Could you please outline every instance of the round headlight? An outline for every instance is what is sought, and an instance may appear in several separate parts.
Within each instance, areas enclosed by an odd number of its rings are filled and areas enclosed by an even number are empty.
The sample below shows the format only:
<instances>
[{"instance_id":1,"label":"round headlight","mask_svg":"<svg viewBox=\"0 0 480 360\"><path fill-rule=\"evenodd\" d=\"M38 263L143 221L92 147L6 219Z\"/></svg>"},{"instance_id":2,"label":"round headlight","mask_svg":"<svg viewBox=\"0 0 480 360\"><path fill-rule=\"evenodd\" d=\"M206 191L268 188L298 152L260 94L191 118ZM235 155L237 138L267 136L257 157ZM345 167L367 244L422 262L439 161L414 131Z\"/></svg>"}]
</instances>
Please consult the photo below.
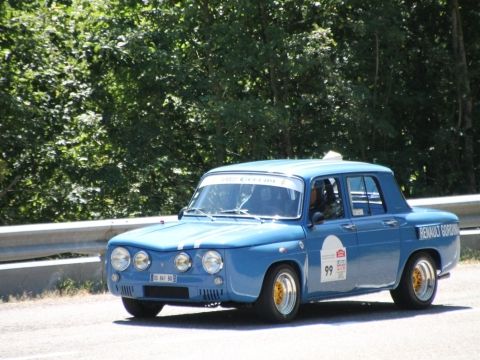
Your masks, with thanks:
<instances>
[{"instance_id":1,"label":"round headlight","mask_svg":"<svg viewBox=\"0 0 480 360\"><path fill-rule=\"evenodd\" d=\"M186 253L182 252L176 256L174 262L177 269L182 272L185 272L191 268L192 264L192 262L190 256Z\"/></svg>"},{"instance_id":2,"label":"round headlight","mask_svg":"<svg viewBox=\"0 0 480 360\"><path fill-rule=\"evenodd\" d=\"M149 267L151 262L148 254L144 251L138 251L134 256L133 262L136 269L142 271L146 270Z\"/></svg>"},{"instance_id":3,"label":"round headlight","mask_svg":"<svg viewBox=\"0 0 480 360\"><path fill-rule=\"evenodd\" d=\"M210 274L214 274L220 271L223 267L223 261L221 255L216 251L211 250L205 253L202 259L202 264L205 271Z\"/></svg>"},{"instance_id":4,"label":"round headlight","mask_svg":"<svg viewBox=\"0 0 480 360\"><path fill-rule=\"evenodd\" d=\"M110 259L111 259L111 264L114 269L118 271L123 271L128 268L130 264L131 258L129 253L128 250L122 247L117 247L112 251Z\"/></svg>"}]
</instances>

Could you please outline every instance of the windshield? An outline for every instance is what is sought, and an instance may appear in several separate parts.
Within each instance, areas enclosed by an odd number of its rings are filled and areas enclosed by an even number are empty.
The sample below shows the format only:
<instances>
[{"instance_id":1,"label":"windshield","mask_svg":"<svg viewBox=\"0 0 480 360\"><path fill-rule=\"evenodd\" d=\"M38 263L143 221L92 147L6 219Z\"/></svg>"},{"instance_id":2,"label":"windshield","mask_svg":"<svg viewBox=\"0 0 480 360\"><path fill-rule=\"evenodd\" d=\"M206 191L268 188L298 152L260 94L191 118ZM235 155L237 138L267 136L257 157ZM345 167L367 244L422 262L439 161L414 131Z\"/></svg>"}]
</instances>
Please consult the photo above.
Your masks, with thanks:
<instances>
[{"instance_id":1,"label":"windshield","mask_svg":"<svg viewBox=\"0 0 480 360\"><path fill-rule=\"evenodd\" d=\"M185 213L209 216L230 216L234 215L256 217L286 218L291 219L300 217L304 185L301 179L291 177L262 174L214 174L205 177L200 184L188 208Z\"/></svg>"}]
</instances>

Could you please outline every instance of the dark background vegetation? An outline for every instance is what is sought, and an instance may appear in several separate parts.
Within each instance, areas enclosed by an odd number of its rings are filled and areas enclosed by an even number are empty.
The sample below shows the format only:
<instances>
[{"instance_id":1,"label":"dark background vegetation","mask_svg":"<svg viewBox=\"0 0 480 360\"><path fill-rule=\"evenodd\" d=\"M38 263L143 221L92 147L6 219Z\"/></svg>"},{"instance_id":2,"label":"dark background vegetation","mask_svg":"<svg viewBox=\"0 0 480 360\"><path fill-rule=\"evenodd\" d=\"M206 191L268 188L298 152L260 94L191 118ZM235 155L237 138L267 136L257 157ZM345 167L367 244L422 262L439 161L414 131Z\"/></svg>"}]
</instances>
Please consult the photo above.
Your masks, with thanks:
<instances>
[{"instance_id":1,"label":"dark background vegetation","mask_svg":"<svg viewBox=\"0 0 480 360\"><path fill-rule=\"evenodd\" d=\"M176 213L188 200L201 173L220 164L271 158L318 158L331 149L344 154L344 158L378 163L392 167L407 198L474 193L479 189L480 3L476 0L371 0L295 0L241 0L129 1L111 0L29 1L13 0L0 2L0 224L50 222Z\"/></svg>"}]
</instances>

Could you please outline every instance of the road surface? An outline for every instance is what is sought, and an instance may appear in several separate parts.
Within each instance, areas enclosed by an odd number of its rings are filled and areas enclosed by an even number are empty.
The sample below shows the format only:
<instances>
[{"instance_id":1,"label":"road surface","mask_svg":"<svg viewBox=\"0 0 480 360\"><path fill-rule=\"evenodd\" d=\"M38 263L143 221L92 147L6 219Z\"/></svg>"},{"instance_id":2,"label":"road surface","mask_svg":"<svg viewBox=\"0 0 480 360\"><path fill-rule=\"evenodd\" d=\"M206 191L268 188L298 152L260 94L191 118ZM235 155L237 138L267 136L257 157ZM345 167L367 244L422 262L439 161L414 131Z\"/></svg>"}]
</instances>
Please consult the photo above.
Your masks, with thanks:
<instances>
[{"instance_id":1,"label":"road surface","mask_svg":"<svg viewBox=\"0 0 480 360\"><path fill-rule=\"evenodd\" d=\"M400 311L393 305L388 292L303 306L297 320L287 325L267 325L255 318L254 314L243 310L207 309L166 306L155 320L144 321L135 320L126 313L119 299L108 294L79 296L0 304L0 360L61 359L232 359L387 359L391 360L422 359L480 359L480 264L467 265L462 264L454 270L450 279L441 280L434 306L425 311Z\"/></svg>"}]
</instances>

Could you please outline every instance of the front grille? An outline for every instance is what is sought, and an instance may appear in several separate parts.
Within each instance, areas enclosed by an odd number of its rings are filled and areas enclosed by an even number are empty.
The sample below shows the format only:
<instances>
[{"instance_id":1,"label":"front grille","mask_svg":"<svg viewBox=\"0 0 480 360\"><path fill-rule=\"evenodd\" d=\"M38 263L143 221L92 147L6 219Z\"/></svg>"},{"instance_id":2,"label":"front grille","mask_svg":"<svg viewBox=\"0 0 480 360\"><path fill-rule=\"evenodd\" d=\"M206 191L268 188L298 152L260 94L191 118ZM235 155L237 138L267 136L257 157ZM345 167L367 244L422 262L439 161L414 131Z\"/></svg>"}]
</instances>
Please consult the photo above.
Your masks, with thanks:
<instances>
[{"instance_id":1,"label":"front grille","mask_svg":"<svg viewBox=\"0 0 480 360\"><path fill-rule=\"evenodd\" d=\"M127 297L133 297L134 290L133 286L121 286L120 291L121 295Z\"/></svg>"},{"instance_id":2,"label":"front grille","mask_svg":"<svg viewBox=\"0 0 480 360\"><path fill-rule=\"evenodd\" d=\"M157 298L180 299L189 299L189 291L187 287L160 286L144 286L144 296L148 298Z\"/></svg>"},{"instance_id":3,"label":"front grille","mask_svg":"<svg viewBox=\"0 0 480 360\"><path fill-rule=\"evenodd\" d=\"M206 301L219 301L221 297L223 295L223 291L221 288L220 290L216 289L200 289L200 296Z\"/></svg>"}]
</instances>

